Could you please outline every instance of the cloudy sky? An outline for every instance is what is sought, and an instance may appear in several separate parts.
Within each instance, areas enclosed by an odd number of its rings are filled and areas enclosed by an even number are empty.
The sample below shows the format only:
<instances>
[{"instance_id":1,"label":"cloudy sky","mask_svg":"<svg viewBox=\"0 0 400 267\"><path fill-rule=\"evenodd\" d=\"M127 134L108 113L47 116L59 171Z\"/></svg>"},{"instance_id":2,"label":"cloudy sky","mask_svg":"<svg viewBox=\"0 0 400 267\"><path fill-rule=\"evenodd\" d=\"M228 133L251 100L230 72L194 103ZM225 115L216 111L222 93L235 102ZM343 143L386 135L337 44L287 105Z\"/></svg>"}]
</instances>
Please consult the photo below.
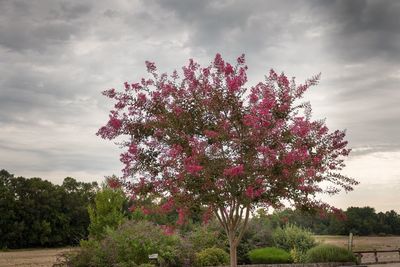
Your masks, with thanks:
<instances>
[{"instance_id":1,"label":"cloudy sky","mask_svg":"<svg viewBox=\"0 0 400 267\"><path fill-rule=\"evenodd\" d=\"M326 118L330 129L347 129L347 136L353 151L344 172L359 180L361 184L348 194L343 193L327 200L339 207L371 205L381 212L392 209L400 211L400 89L400 1L335 0L283 1L238 1L120 0L108 1L0 0L0 167L14 174L29 177L38 176L57 183L68 175L83 181L102 180L105 175L120 174L119 149L112 143L95 136L96 130L106 122L111 103L101 95L101 91L112 87L121 88L124 81L132 82L145 75L144 60L155 61L161 70L169 72L186 64L189 57L207 65L218 51L230 62L241 54L245 52L249 69L249 85L262 79L271 67L301 81L321 71L323 77L320 85L311 89L305 97L312 102L314 119Z\"/></svg>"}]
</instances>

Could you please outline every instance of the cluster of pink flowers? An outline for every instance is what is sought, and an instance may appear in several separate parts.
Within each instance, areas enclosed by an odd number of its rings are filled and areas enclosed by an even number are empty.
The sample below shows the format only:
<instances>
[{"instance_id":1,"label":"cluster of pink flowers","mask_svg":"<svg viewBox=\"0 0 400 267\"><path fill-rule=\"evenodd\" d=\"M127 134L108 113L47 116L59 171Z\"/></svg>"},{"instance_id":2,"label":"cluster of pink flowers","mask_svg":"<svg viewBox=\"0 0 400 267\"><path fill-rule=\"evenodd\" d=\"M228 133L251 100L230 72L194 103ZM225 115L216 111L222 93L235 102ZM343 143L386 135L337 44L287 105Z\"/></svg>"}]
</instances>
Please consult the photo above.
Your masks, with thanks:
<instances>
[{"instance_id":1,"label":"cluster of pink flowers","mask_svg":"<svg viewBox=\"0 0 400 267\"><path fill-rule=\"evenodd\" d=\"M249 199L255 199L261 196L265 191L265 189L264 188L260 188L256 189L252 186L248 186L246 189L245 194Z\"/></svg>"},{"instance_id":2,"label":"cluster of pink flowers","mask_svg":"<svg viewBox=\"0 0 400 267\"><path fill-rule=\"evenodd\" d=\"M244 172L244 168L243 164L238 164L240 165L235 166L225 169L224 168L223 174L226 176L234 177L242 175Z\"/></svg>"},{"instance_id":3,"label":"cluster of pink flowers","mask_svg":"<svg viewBox=\"0 0 400 267\"><path fill-rule=\"evenodd\" d=\"M173 227L169 225L162 225L160 226L163 231L165 235L170 236L168 235L172 235L176 232L175 231L174 227Z\"/></svg>"},{"instance_id":4,"label":"cluster of pink flowers","mask_svg":"<svg viewBox=\"0 0 400 267\"><path fill-rule=\"evenodd\" d=\"M173 198L169 198L165 203L161 205L161 212L163 213L167 213L171 212L175 204Z\"/></svg>"},{"instance_id":5,"label":"cluster of pink flowers","mask_svg":"<svg viewBox=\"0 0 400 267\"><path fill-rule=\"evenodd\" d=\"M235 201L244 205L256 205L260 204L279 205L282 199L293 198L306 202L311 194L323 190L317 184L322 181L331 181L349 191L356 181L336 173L344 166L343 159L349 152L343 131L329 132L323 121L310 121L311 108L295 104L310 86L317 84L319 76L306 81L304 85L296 85L295 80L271 70L266 80L251 87L250 92L244 87L247 81L245 58L242 54L235 64L226 63L218 53L211 65L203 68L192 59L183 69L182 79L175 70L172 75L158 74L156 65L146 60L146 67L150 77L141 79L138 83L124 83L124 91L118 92L113 88L102 93L116 102L106 125L100 128L97 134L106 139L127 138L122 144L127 147L120 159L125 165L121 184L126 184L137 197L134 202L139 201L140 197L156 194L167 199L156 211L164 214L176 210L178 214L178 224L184 223L189 210L186 205L195 201L201 202L207 209L205 220L210 217L215 205L230 205L229 199L236 197ZM151 211L141 209L145 214ZM123 183L124 178L130 182Z\"/></svg>"},{"instance_id":6,"label":"cluster of pink flowers","mask_svg":"<svg viewBox=\"0 0 400 267\"><path fill-rule=\"evenodd\" d=\"M185 168L187 172L193 175L197 175L204 167L199 165L195 157L191 156L185 159Z\"/></svg>"},{"instance_id":7,"label":"cluster of pink flowers","mask_svg":"<svg viewBox=\"0 0 400 267\"><path fill-rule=\"evenodd\" d=\"M107 180L107 183L110 188L119 188L121 187L121 183L120 182L117 178L113 177L109 177Z\"/></svg>"}]
</instances>

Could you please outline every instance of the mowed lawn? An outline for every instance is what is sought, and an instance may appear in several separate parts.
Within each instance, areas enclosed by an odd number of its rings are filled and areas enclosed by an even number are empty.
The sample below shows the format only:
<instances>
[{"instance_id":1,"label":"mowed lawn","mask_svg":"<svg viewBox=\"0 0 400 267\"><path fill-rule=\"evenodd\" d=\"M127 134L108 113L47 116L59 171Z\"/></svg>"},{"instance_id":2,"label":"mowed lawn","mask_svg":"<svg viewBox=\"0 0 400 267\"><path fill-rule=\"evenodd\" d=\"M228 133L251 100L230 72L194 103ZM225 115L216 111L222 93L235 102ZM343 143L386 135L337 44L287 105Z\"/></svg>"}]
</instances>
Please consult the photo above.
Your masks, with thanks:
<instances>
[{"instance_id":1,"label":"mowed lawn","mask_svg":"<svg viewBox=\"0 0 400 267\"><path fill-rule=\"evenodd\" d=\"M49 249L17 250L12 250L5 252L0 252L0 266L3 267L51 267L57 260L57 258L60 254L72 251L74 248L59 248L55 249Z\"/></svg>"}]
</instances>

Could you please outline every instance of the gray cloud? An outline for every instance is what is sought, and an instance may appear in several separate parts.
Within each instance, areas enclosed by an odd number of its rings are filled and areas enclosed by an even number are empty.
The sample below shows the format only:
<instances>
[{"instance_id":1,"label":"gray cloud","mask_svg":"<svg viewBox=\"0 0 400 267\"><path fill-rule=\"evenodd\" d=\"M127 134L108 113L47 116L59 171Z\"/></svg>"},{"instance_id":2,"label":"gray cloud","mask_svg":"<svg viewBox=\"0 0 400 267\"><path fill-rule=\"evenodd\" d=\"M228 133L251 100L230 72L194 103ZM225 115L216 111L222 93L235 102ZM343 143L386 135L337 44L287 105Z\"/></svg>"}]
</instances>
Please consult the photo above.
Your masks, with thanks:
<instances>
[{"instance_id":1,"label":"gray cloud","mask_svg":"<svg viewBox=\"0 0 400 267\"><path fill-rule=\"evenodd\" d=\"M360 61L376 58L383 58L387 60L398 60L400 49L399 45L400 33L399 34L400 20L397 18L400 11L400 2L388 0L380 1L357 0L355 1L335 0L337 1L325 1L326 5L315 5L313 9L313 15L317 16L320 23L329 29L325 34L327 35L326 44L330 50L335 52L344 62L349 60Z\"/></svg>"},{"instance_id":2,"label":"gray cloud","mask_svg":"<svg viewBox=\"0 0 400 267\"><path fill-rule=\"evenodd\" d=\"M65 45L66 41L79 37L80 32L83 32L85 28L79 21L71 21L81 18L91 10L90 6L86 4L73 4L65 2L55 1L42 1L38 2L30 1L5 1L1 3L2 11L2 16L0 30L0 44L12 51L18 51L20 52L28 50L41 53L48 52L48 47L61 46Z\"/></svg>"},{"instance_id":3,"label":"gray cloud","mask_svg":"<svg viewBox=\"0 0 400 267\"><path fill-rule=\"evenodd\" d=\"M319 86L310 90L306 97L313 105L315 118L326 118L329 128L347 128L350 145L355 148L351 159L361 158L378 153L397 153L400 149L400 106L400 70L398 64L400 52L400 2L393 0L374 1L370 0L256 1L225 0L211 1L145 0L85 1L36 1L18 0L0 2L0 167L29 176L49 175L53 172L91 175L96 178L113 173L119 174L118 148L93 134L106 120L111 103L100 95L101 91L110 87L121 88L123 81L133 81L145 74L143 61L154 60L162 71L171 71L185 64L188 58L195 58L203 64L209 63L217 51L231 61L242 53L246 53L249 69L249 80L253 83L261 80L271 67L297 77L300 81L322 71L322 80Z\"/></svg>"}]
</instances>

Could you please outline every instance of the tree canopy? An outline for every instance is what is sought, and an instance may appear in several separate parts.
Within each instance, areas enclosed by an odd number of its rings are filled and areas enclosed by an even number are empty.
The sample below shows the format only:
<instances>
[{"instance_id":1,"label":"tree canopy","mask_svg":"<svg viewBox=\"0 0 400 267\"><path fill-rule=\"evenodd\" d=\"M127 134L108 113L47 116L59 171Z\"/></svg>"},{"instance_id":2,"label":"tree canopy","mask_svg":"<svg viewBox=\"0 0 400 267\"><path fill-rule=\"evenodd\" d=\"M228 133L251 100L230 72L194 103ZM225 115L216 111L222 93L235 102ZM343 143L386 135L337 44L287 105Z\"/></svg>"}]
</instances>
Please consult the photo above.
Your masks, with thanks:
<instances>
[{"instance_id":1,"label":"tree canopy","mask_svg":"<svg viewBox=\"0 0 400 267\"><path fill-rule=\"evenodd\" d=\"M0 248L52 247L78 244L81 238L87 238L88 232L89 218L87 207L93 199L97 189L97 183L89 183L79 182L70 177L65 178L63 184L60 186L38 178L27 179L23 177L16 177L4 170L0 170L0 212L1 216L0 225Z\"/></svg>"},{"instance_id":2,"label":"tree canopy","mask_svg":"<svg viewBox=\"0 0 400 267\"><path fill-rule=\"evenodd\" d=\"M141 207L139 201L153 195L168 199L155 213L177 210L179 214L178 225L183 223L191 205L199 204L206 208L205 217L214 214L226 231L231 247L231 265L236 267L236 248L244 232L251 212L257 207L278 207L288 201L297 206L306 207L329 206L314 198L319 193L336 194L342 188L347 191L351 190L356 181L339 173L344 166L344 159L349 153L344 131L329 131L324 121L312 121L309 103L299 102L308 88L319 81L318 75L297 86L294 79L289 80L285 75L271 70L265 81L260 82L249 89L245 87L247 76L244 54L239 57L235 65L225 62L218 53L212 64L204 68L192 60L183 69L183 75L181 79L176 71L170 76L158 73L154 63L146 62L147 70L151 76L136 83L124 83L125 91L107 90L103 94L116 101L106 125L100 128L97 134L106 139L123 139L121 144L126 150L120 157L125 166L119 183L124 186Z\"/></svg>"}]
</instances>

